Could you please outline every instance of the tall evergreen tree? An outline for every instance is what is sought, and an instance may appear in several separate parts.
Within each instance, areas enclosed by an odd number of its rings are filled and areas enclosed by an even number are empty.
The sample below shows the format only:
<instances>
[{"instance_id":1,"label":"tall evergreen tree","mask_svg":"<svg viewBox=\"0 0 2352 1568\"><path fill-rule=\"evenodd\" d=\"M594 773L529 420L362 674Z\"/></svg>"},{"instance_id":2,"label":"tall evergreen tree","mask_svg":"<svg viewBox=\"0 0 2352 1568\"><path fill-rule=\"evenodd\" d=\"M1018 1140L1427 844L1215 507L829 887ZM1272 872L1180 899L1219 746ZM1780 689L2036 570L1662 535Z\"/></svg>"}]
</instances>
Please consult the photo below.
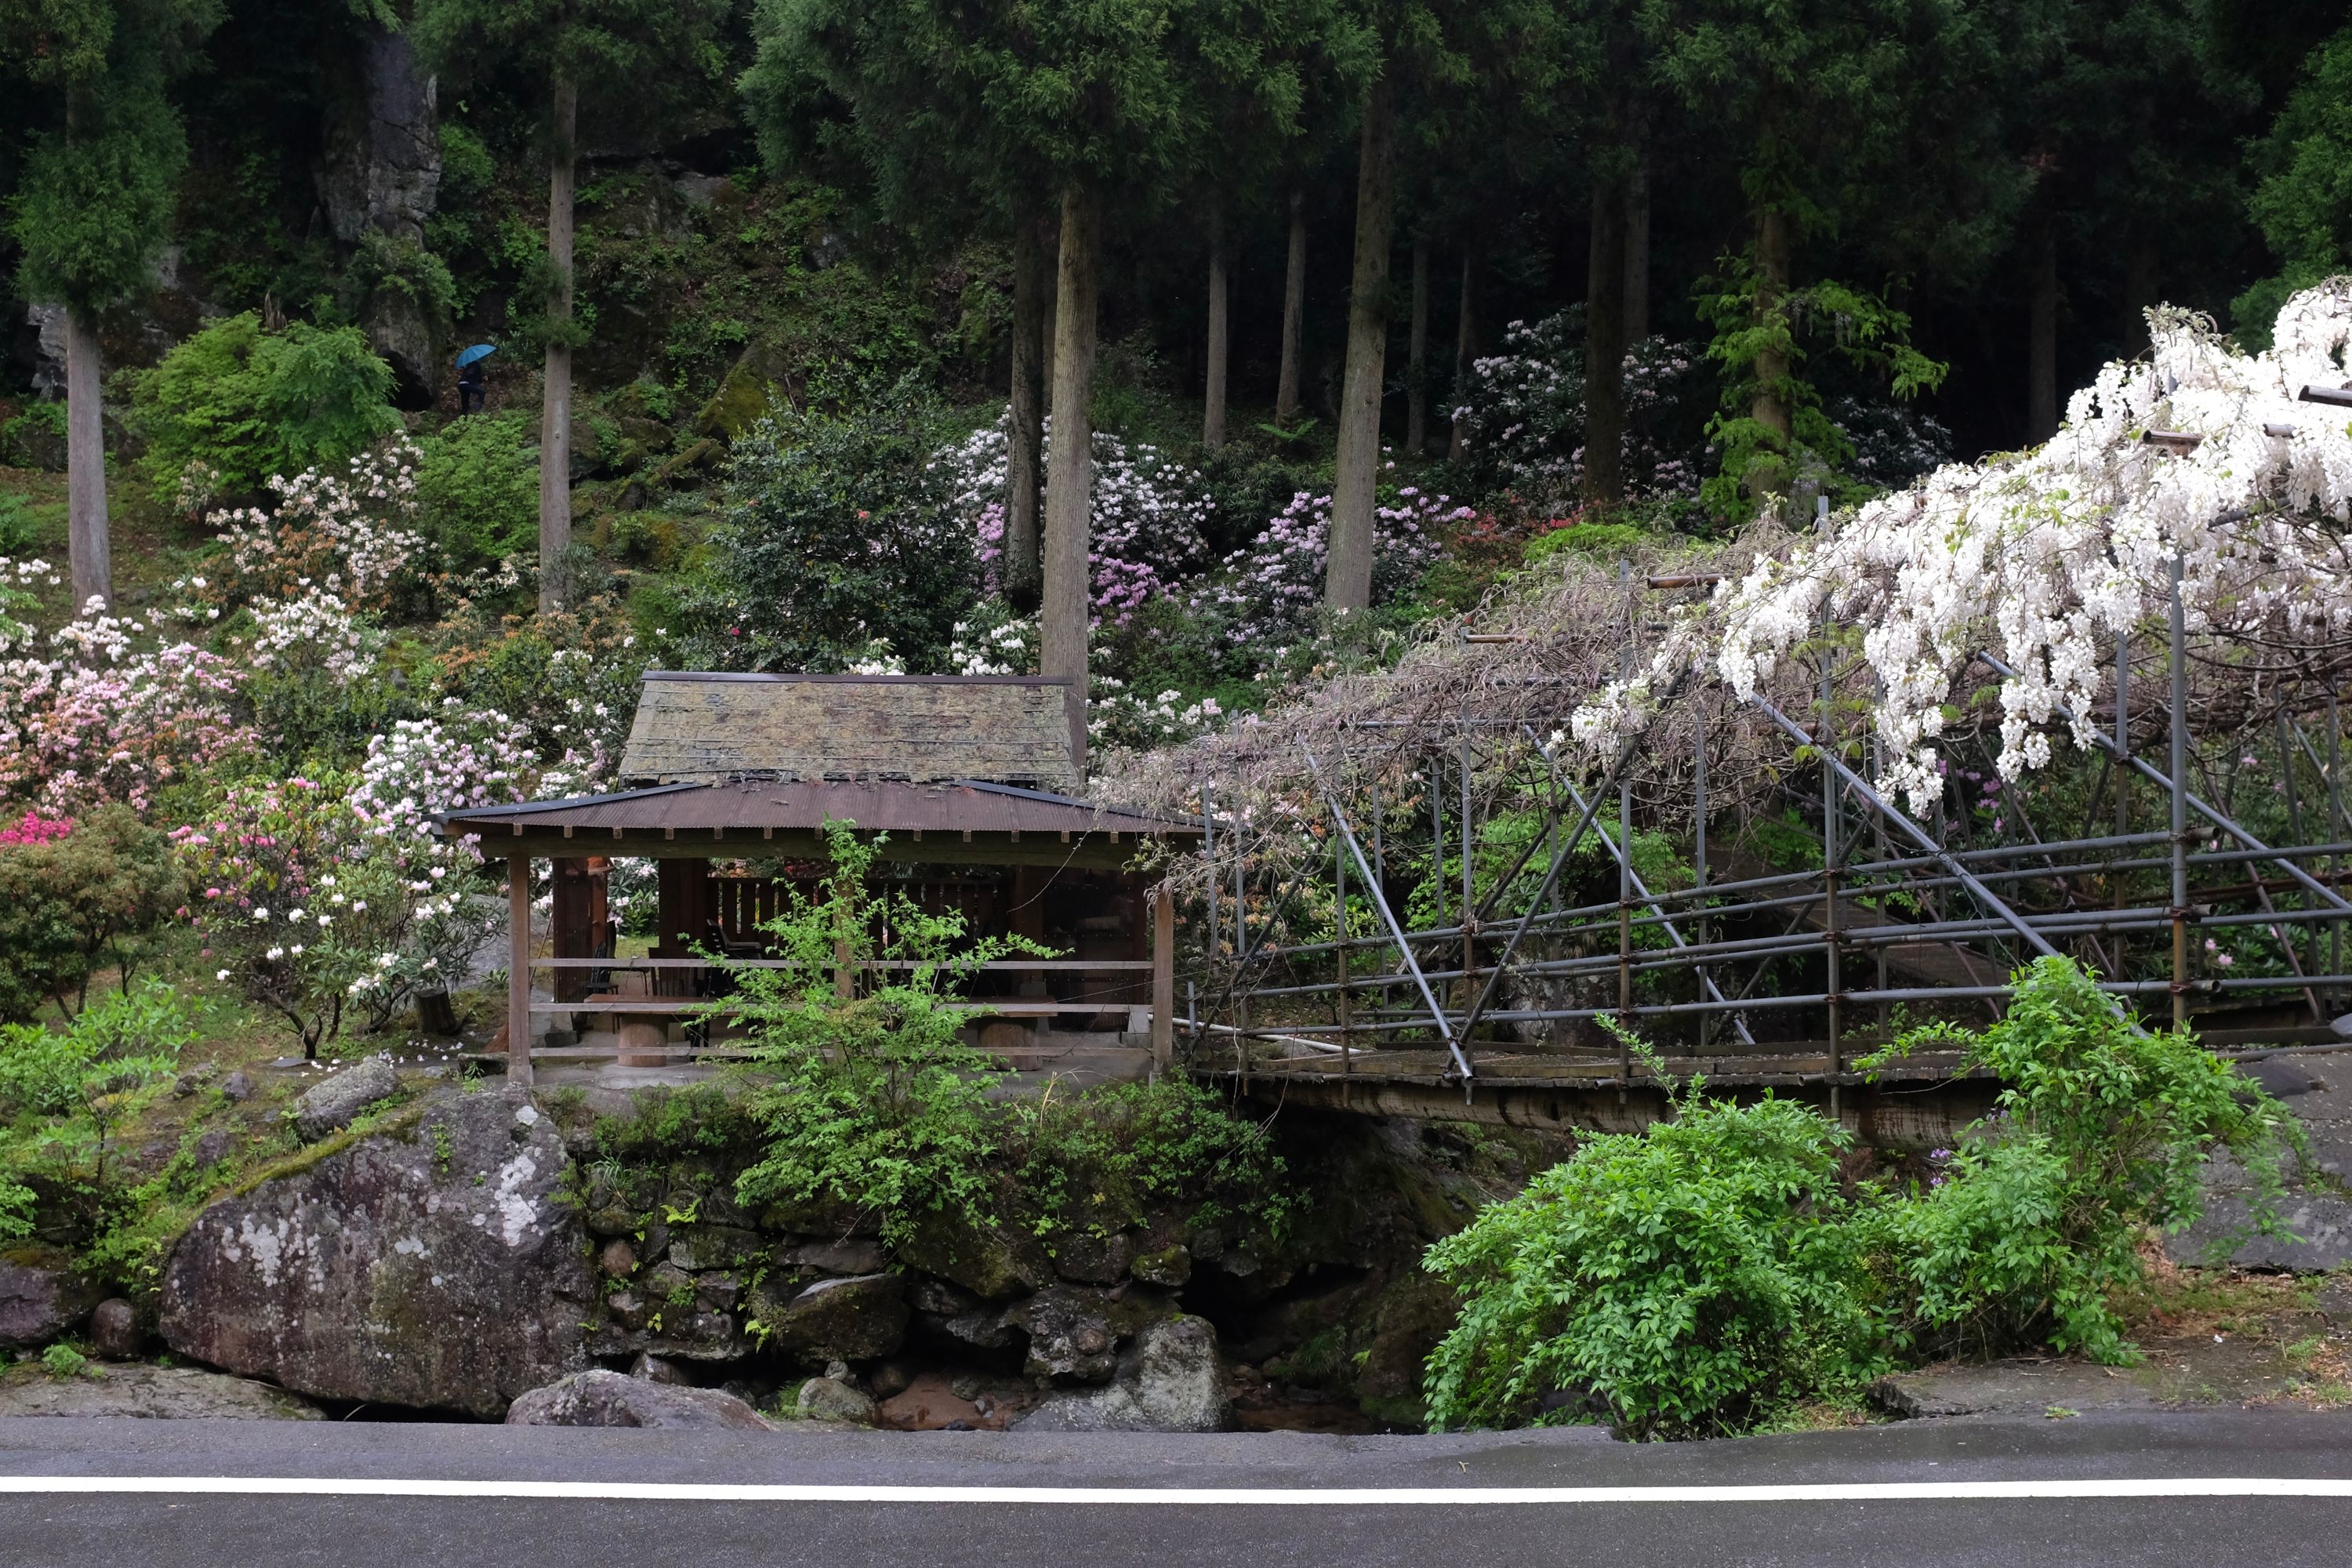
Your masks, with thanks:
<instances>
[{"instance_id":1,"label":"tall evergreen tree","mask_svg":"<svg viewBox=\"0 0 2352 1568\"><path fill-rule=\"evenodd\" d=\"M0 0L0 52L45 100L46 123L37 131L11 212L11 228L20 250L20 285L29 299L62 307L66 337L70 575L77 606L113 598L104 462L99 324L100 313L152 284L157 261L168 240L187 142L167 89L218 16L212 0L89 0L75 5Z\"/></svg>"},{"instance_id":2,"label":"tall evergreen tree","mask_svg":"<svg viewBox=\"0 0 2352 1568\"><path fill-rule=\"evenodd\" d=\"M687 89L714 81L722 64L714 36L730 11L729 0L416 0L412 25L420 50L445 74L461 80L507 66L537 83L545 95L549 190L543 311L529 329L544 342L540 469L540 604L542 613L560 607L565 599L572 520L570 491L572 353L586 338L573 313L574 187L582 101L620 118L645 118L675 103Z\"/></svg>"},{"instance_id":3,"label":"tall evergreen tree","mask_svg":"<svg viewBox=\"0 0 2352 1568\"><path fill-rule=\"evenodd\" d=\"M1334 611L1360 611L1369 605L1390 311L1389 283L1395 213L1400 109L1432 89L1511 98L1549 89L1558 64L1552 39L1560 13L1543 0L1369 0L1362 14L1376 49L1376 72L1362 95L1360 111L1356 216L1346 356L1339 416L1325 604Z\"/></svg>"}]
</instances>

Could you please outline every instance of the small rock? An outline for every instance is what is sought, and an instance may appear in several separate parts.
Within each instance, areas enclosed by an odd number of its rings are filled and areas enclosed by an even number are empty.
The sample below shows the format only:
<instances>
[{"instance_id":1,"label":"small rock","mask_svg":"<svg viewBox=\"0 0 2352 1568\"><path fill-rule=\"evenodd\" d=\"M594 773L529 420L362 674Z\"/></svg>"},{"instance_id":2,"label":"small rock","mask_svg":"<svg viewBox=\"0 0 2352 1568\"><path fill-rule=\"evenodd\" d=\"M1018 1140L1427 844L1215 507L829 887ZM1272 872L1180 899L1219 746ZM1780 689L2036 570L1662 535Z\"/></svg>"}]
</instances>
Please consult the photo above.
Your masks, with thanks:
<instances>
[{"instance_id":1,"label":"small rock","mask_svg":"<svg viewBox=\"0 0 2352 1568\"><path fill-rule=\"evenodd\" d=\"M694 1277L671 1262L666 1261L657 1264L646 1273L641 1284L649 1298L657 1304L680 1302L691 1298L695 1286Z\"/></svg>"},{"instance_id":2,"label":"small rock","mask_svg":"<svg viewBox=\"0 0 2352 1568\"><path fill-rule=\"evenodd\" d=\"M886 1401L907 1389L913 1381L912 1372L903 1363L896 1361L885 1361L875 1368L868 1380L871 1390L877 1399Z\"/></svg>"},{"instance_id":3,"label":"small rock","mask_svg":"<svg viewBox=\"0 0 2352 1568\"><path fill-rule=\"evenodd\" d=\"M1189 1280L1192 1270L1192 1253L1181 1242L1161 1249L1138 1254L1129 1266L1129 1271L1136 1279L1144 1283L1172 1289L1181 1287Z\"/></svg>"},{"instance_id":4,"label":"small rock","mask_svg":"<svg viewBox=\"0 0 2352 1568\"><path fill-rule=\"evenodd\" d=\"M662 1384L600 1369L581 1373L524 1394L513 1401L505 1417L506 1425L525 1425L770 1431L775 1427L743 1401L721 1391Z\"/></svg>"},{"instance_id":5,"label":"small rock","mask_svg":"<svg viewBox=\"0 0 2352 1568\"><path fill-rule=\"evenodd\" d=\"M808 1243L788 1250L785 1260L793 1265L829 1275L869 1275L882 1271L887 1264L887 1253L878 1242L864 1238L847 1238Z\"/></svg>"},{"instance_id":6,"label":"small rock","mask_svg":"<svg viewBox=\"0 0 2352 1568\"><path fill-rule=\"evenodd\" d=\"M608 1314L625 1329L635 1331L645 1329L652 1310L641 1295L634 1290L625 1289L614 1293L606 1299L605 1307Z\"/></svg>"},{"instance_id":7,"label":"small rock","mask_svg":"<svg viewBox=\"0 0 2352 1568\"><path fill-rule=\"evenodd\" d=\"M235 1150L236 1141L226 1129L208 1129L199 1136L191 1149L191 1157L199 1169L212 1167L229 1158Z\"/></svg>"},{"instance_id":8,"label":"small rock","mask_svg":"<svg viewBox=\"0 0 2352 1568\"><path fill-rule=\"evenodd\" d=\"M698 1300L716 1311L731 1312L741 1296L743 1288L739 1277L730 1271L714 1271L698 1277L697 1287Z\"/></svg>"},{"instance_id":9,"label":"small rock","mask_svg":"<svg viewBox=\"0 0 2352 1568\"><path fill-rule=\"evenodd\" d=\"M894 1352L903 1341L909 1316L900 1278L890 1273L820 1280L782 1301L760 1289L751 1295L752 1316L767 1331L769 1347L813 1361L871 1359Z\"/></svg>"},{"instance_id":10,"label":"small rock","mask_svg":"<svg viewBox=\"0 0 2352 1568\"><path fill-rule=\"evenodd\" d=\"M1198 1317L1181 1316L1145 1326L1138 1334L1134 1348L1119 1361L1112 1385L1097 1391L1056 1394L1015 1424L1022 1429L1079 1431L1143 1431L1208 1432L1226 1430L1233 1425L1233 1408L1213 1326Z\"/></svg>"},{"instance_id":11,"label":"small rock","mask_svg":"<svg viewBox=\"0 0 2352 1568\"><path fill-rule=\"evenodd\" d=\"M614 1237L634 1236L639 1227L639 1215L624 1204L614 1203L596 1208L586 1215L584 1223L591 1232L601 1237Z\"/></svg>"},{"instance_id":12,"label":"small rock","mask_svg":"<svg viewBox=\"0 0 2352 1568\"><path fill-rule=\"evenodd\" d=\"M301 1096L294 1109L297 1134L306 1142L314 1142L349 1124L368 1108L398 1091L397 1075L389 1059L376 1056L331 1075Z\"/></svg>"},{"instance_id":13,"label":"small rock","mask_svg":"<svg viewBox=\"0 0 2352 1568\"><path fill-rule=\"evenodd\" d=\"M136 1310L129 1300L117 1297L101 1301L93 1310L90 1327L91 1347L100 1357L124 1362L137 1357L143 1347L144 1336L138 1324Z\"/></svg>"},{"instance_id":14,"label":"small rock","mask_svg":"<svg viewBox=\"0 0 2352 1568\"><path fill-rule=\"evenodd\" d=\"M599 1260L600 1268L608 1279L624 1279L635 1272L637 1261L634 1247L625 1239L614 1238L602 1249Z\"/></svg>"},{"instance_id":15,"label":"small rock","mask_svg":"<svg viewBox=\"0 0 2352 1568\"><path fill-rule=\"evenodd\" d=\"M1135 1255L1132 1239L1123 1233L1100 1236L1081 1232L1060 1238L1054 1258L1054 1269L1065 1279L1097 1285L1112 1285L1126 1276Z\"/></svg>"},{"instance_id":16,"label":"small rock","mask_svg":"<svg viewBox=\"0 0 2352 1568\"><path fill-rule=\"evenodd\" d=\"M765 1248L762 1239L756 1232L729 1226L698 1226L688 1231L675 1231L668 1250L668 1260L678 1268L696 1272L731 1267L741 1261L756 1259Z\"/></svg>"},{"instance_id":17,"label":"small rock","mask_svg":"<svg viewBox=\"0 0 2352 1568\"><path fill-rule=\"evenodd\" d=\"M19 1248L0 1260L0 1349L44 1345L72 1331L97 1302L98 1293L83 1283L73 1268L70 1258L60 1251L37 1247Z\"/></svg>"},{"instance_id":18,"label":"small rock","mask_svg":"<svg viewBox=\"0 0 2352 1568\"><path fill-rule=\"evenodd\" d=\"M796 1408L804 1418L844 1422L870 1426L876 1424L878 1410L874 1399L835 1377L812 1377L802 1384L796 1399Z\"/></svg>"},{"instance_id":19,"label":"small rock","mask_svg":"<svg viewBox=\"0 0 2352 1568\"><path fill-rule=\"evenodd\" d=\"M232 1102L242 1102L251 1097L256 1089L248 1074L240 1069L230 1072L221 1082L220 1089L225 1098Z\"/></svg>"},{"instance_id":20,"label":"small rock","mask_svg":"<svg viewBox=\"0 0 2352 1568\"><path fill-rule=\"evenodd\" d=\"M668 1359L647 1352L640 1352L631 1365L628 1375L649 1382L677 1386L692 1386L691 1381L680 1367Z\"/></svg>"},{"instance_id":21,"label":"small rock","mask_svg":"<svg viewBox=\"0 0 2352 1568\"><path fill-rule=\"evenodd\" d=\"M1028 1332L1029 1349L1024 1370L1029 1375L1061 1382L1102 1383L1112 1377L1117 1366L1118 1332L1108 1318L1106 1301L1096 1294L1058 1287L1038 1292L1006 1313L1006 1318Z\"/></svg>"}]
</instances>

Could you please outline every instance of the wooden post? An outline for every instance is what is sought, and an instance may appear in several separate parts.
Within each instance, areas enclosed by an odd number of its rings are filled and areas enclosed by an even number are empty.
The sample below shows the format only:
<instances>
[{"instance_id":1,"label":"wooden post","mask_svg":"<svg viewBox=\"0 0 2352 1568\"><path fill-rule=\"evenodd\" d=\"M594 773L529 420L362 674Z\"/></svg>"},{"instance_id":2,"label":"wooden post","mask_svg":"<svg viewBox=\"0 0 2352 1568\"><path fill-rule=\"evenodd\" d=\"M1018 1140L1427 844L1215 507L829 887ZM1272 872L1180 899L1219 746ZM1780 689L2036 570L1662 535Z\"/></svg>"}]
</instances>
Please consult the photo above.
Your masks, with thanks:
<instances>
[{"instance_id":1,"label":"wooden post","mask_svg":"<svg viewBox=\"0 0 2352 1568\"><path fill-rule=\"evenodd\" d=\"M530 859L526 856L509 857L510 942L507 1072L509 1082L529 1086L533 1082L530 1052Z\"/></svg>"},{"instance_id":2,"label":"wooden post","mask_svg":"<svg viewBox=\"0 0 2352 1568\"><path fill-rule=\"evenodd\" d=\"M1173 1053L1175 929L1172 884L1163 880L1148 894L1152 914L1151 952L1151 1011L1150 1041L1153 1077L1158 1078L1171 1068Z\"/></svg>"}]
</instances>

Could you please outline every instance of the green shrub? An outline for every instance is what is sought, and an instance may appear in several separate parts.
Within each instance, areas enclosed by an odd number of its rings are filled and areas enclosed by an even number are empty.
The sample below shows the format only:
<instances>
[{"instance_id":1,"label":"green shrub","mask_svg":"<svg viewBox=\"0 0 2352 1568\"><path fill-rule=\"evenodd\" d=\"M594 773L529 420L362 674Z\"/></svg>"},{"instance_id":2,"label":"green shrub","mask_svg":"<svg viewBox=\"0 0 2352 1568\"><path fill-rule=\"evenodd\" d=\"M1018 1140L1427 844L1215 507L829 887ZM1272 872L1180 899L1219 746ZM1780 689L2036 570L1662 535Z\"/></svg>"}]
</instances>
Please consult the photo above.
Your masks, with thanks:
<instances>
[{"instance_id":1,"label":"green shrub","mask_svg":"<svg viewBox=\"0 0 2352 1568\"><path fill-rule=\"evenodd\" d=\"M1528 1415L1555 1390L1595 1399L1617 1424L1646 1436L1703 1434L1735 1429L1772 1409L1827 1389L1850 1388L1880 1368L1863 1228L1837 1180L1848 1134L1804 1105L1769 1098L1746 1106L1704 1097L1695 1083L1675 1099L1673 1119L1636 1134L1597 1135L1514 1198L1487 1207L1470 1226L1432 1247L1427 1265L1462 1296L1460 1321L1430 1357L1429 1415L1434 1426L1497 1426ZM1542 1420L1580 1420L1580 1403L1573 1401Z\"/></svg>"},{"instance_id":2,"label":"green shrub","mask_svg":"<svg viewBox=\"0 0 2352 1568\"><path fill-rule=\"evenodd\" d=\"M172 987L152 979L91 1004L62 1032L28 1025L0 1025L0 1237L24 1235L29 1226L33 1181L80 1198L93 1229L115 1218L121 1201L109 1159L119 1151L116 1134L143 1089L173 1075L180 1053L195 1036L184 1005Z\"/></svg>"},{"instance_id":3,"label":"green shrub","mask_svg":"<svg viewBox=\"0 0 2352 1568\"><path fill-rule=\"evenodd\" d=\"M688 595L686 634L698 668L837 670L870 656L878 641L915 671L941 668L957 624L975 600L979 574L971 532L951 514L943 479L931 464L939 425L937 409L910 376L832 413L786 409L757 423L734 449L725 520L710 551L711 574Z\"/></svg>"},{"instance_id":4,"label":"green shrub","mask_svg":"<svg viewBox=\"0 0 2352 1568\"><path fill-rule=\"evenodd\" d=\"M1280 1236L1292 1203L1284 1187L1285 1167L1265 1125L1233 1114L1215 1092L1186 1077L1171 1077L1155 1081L1109 1085L1079 1096L1045 1095L1005 1107L1004 1134L1018 1188L1040 1232L1066 1224L1108 1229L1145 1223L1151 1211L1186 1206L1202 1224L1234 1218L1271 1237Z\"/></svg>"},{"instance_id":5,"label":"green shrub","mask_svg":"<svg viewBox=\"0 0 2352 1568\"><path fill-rule=\"evenodd\" d=\"M68 1016L84 1005L91 975L111 963L128 973L141 953L136 939L163 924L179 899L166 837L144 826L127 805L103 806L82 818L68 834L45 841L0 845L0 1022L28 1020L47 1001Z\"/></svg>"},{"instance_id":6,"label":"green shrub","mask_svg":"<svg viewBox=\"0 0 2352 1568\"><path fill-rule=\"evenodd\" d=\"M415 478L421 521L457 570L469 571L516 555L532 557L537 548L539 472L536 427L530 416L517 412L469 416L423 439Z\"/></svg>"},{"instance_id":7,"label":"green shrub","mask_svg":"<svg viewBox=\"0 0 2352 1568\"><path fill-rule=\"evenodd\" d=\"M1591 1397L1620 1426L1645 1436L1737 1430L1798 1401L1850 1395L1864 1378L1901 1359L2043 1344L2115 1363L2137 1358L2109 1300L2145 1279L2140 1246L2151 1228L2181 1228L2202 1214L2201 1168L2222 1150L2252 1177L2248 1228L2275 1233L2284 1161L2304 1140L2275 1100L2184 1035L2138 1033L2081 968L2056 957L2018 972L2010 1013L1981 1036L1944 1025L1919 1030L1862 1068L1926 1046L1957 1048L2005 1084L1993 1114L1970 1126L1952 1151L1936 1151L1928 1182L1840 1183L1848 1134L1811 1109L1769 1098L1746 1106L1704 1098L1697 1084L1673 1092L1673 1118L1637 1135L1603 1135L1429 1252L1427 1263L1462 1295L1460 1321L1428 1363L1431 1420L1441 1426L1582 1418L1578 1399L1542 1412L1555 1390Z\"/></svg>"},{"instance_id":8,"label":"green shrub","mask_svg":"<svg viewBox=\"0 0 2352 1568\"><path fill-rule=\"evenodd\" d=\"M876 843L858 839L846 823L826 823L829 875L819 898L788 888L786 907L763 928L779 956L798 965L789 970L737 968L732 972L758 1085L746 1104L763 1138L762 1156L738 1178L738 1196L747 1204L838 1201L882 1214L887 1236L929 1208L993 1209L988 1165L998 1141L987 1091L1002 1072L959 1037L971 1015L950 1006L953 979L971 963L1044 950L1018 937L967 942L961 913L928 914L901 893L878 894L866 883ZM909 967L881 971L866 994L845 999L835 991L837 953L854 963L877 958Z\"/></svg>"},{"instance_id":9,"label":"green shrub","mask_svg":"<svg viewBox=\"0 0 2352 1568\"><path fill-rule=\"evenodd\" d=\"M2145 1278L2139 1245L2148 1229L2181 1229L2203 1214L2202 1168L2215 1151L2226 1151L2251 1178L2252 1229L2274 1234L2286 1156L2302 1152L2302 1133L2288 1113L2230 1063L2209 1055L2188 1035L2138 1032L2083 969L2063 958L2043 957L2020 974L2008 1014L1980 1035L1943 1025L1917 1030L1863 1068L1924 1047L1962 1048L1969 1067L1987 1068L2005 1086L1990 1116L1967 1130L1937 1184L1898 1211L1894 1237L1912 1331L1937 1348L1973 1350L2041 1341L2111 1363L2137 1359L2107 1299Z\"/></svg>"},{"instance_id":10,"label":"green shrub","mask_svg":"<svg viewBox=\"0 0 2352 1568\"><path fill-rule=\"evenodd\" d=\"M389 401L394 374L357 327L323 328L296 321L277 331L265 331L257 315L248 312L212 322L174 347L155 368L133 377L133 416L149 447L142 463L159 497L173 504L185 494L258 497L269 477L345 461L400 426Z\"/></svg>"}]
</instances>

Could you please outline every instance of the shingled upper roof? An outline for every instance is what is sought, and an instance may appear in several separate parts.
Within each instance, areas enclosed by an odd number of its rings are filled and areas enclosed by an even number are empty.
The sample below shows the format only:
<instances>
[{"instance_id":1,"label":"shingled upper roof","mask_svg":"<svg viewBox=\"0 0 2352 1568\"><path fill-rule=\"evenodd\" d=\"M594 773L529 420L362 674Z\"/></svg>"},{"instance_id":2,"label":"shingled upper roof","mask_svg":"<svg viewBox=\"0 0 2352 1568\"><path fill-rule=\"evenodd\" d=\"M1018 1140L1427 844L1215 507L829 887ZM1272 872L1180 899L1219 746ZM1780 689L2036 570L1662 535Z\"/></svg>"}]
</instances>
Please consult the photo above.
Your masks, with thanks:
<instances>
[{"instance_id":1,"label":"shingled upper roof","mask_svg":"<svg viewBox=\"0 0 2352 1568\"><path fill-rule=\"evenodd\" d=\"M1074 795L1084 786L1075 760L1068 679L1031 677L930 677L648 671L618 775L625 784L769 781L977 781Z\"/></svg>"}]
</instances>

